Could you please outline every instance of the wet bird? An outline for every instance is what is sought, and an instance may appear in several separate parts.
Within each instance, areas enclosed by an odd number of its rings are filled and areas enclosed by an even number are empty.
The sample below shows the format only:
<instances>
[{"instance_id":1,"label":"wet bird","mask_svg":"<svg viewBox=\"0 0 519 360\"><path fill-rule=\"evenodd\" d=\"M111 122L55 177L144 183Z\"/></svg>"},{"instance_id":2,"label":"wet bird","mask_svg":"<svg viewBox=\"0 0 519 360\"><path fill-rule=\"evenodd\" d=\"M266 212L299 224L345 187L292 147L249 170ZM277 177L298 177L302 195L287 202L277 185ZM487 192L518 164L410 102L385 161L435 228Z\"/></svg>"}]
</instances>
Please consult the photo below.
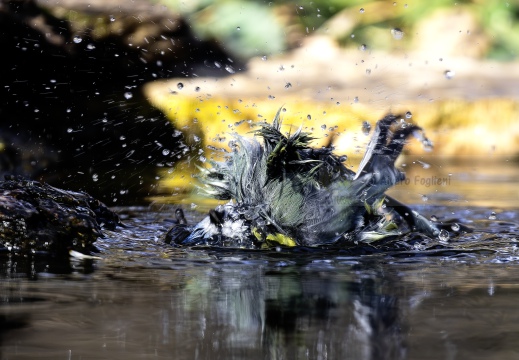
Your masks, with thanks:
<instances>
[{"instance_id":1,"label":"wet bird","mask_svg":"<svg viewBox=\"0 0 519 360\"><path fill-rule=\"evenodd\" d=\"M415 230L431 237L437 237L440 231L428 220L403 204L384 194L388 188L405 179L405 175L395 167L395 161L400 154L409 136L414 135L429 145L420 127L403 121L401 117L390 114L377 122L365 154L356 173L349 169L343 164L344 158L334 154L331 147L313 148L309 144L314 138L300 128L291 135L282 134L279 110L272 124L261 123L251 139L236 135L236 146L226 161L211 163L211 168L201 170L202 191L209 196L230 202L218 206L196 225L192 226L183 221L173 227L166 235L166 242L189 246L199 245L246 248L269 248L279 246L339 246L356 242L370 242Z\"/></svg>"}]
</instances>

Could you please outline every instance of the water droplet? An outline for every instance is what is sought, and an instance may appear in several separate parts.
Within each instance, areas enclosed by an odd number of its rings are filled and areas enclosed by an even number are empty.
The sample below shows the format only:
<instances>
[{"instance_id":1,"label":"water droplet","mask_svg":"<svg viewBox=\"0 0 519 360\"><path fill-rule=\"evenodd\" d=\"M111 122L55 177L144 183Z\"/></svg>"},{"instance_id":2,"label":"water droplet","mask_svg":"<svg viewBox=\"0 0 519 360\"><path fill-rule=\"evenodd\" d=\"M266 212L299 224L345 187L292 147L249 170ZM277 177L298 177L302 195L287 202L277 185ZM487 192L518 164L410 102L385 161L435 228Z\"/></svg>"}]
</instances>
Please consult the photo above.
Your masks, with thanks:
<instances>
[{"instance_id":1,"label":"water droplet","mask_svg":"<svg viewBox=\"0 0 519 360\"><path fill-rule=\"evenodd\" d=\"M236 73L235 72L234 68L230 65L226 65L225 68L226 71L232 74Z\"/></svg>"},{"instance_id":2,"label":"water droplet","mask_svg":"<svg viewBox=\"0 0 519 360\"><path fill-rule=\"evenodd\" d=\"M182 90L184 86L183 83L179 82L177 85L177 88L180 90Z\"/></svg>"},{"instance_id":3,"label":"water droplet","mask_svg":"<svg viewBox=\"0 0 519 360\"><path fill-rule=\"evenodd\" d=\"M238 31L242 30L240 29L242 28L238 26L236 29Z\"/></svg>"},{"instance_id":4,"label":"water droplet","mask_svg":"<svg viewBox=\"0 0 519 360\"><path fill-rule=\"evenodd\" d=\"M371 69L366 69L366 75L370 75L371 73Z\"/></svg>"},{"instance_id":5,"label":"water droplet","mask_svg":"<svg viewBox=\"0 0 519 360\"><path fill-rule=\"evenodd\" d=\"M115 17L112 15L110 15L110 21L113 22L115 21Z\"/></svg>"},{"instance_id":6,"label":"water droplet","mask_svg":"<svg viewBox=\"0 0 519 360\"><path fill-rule=\"evenodd\" d=\"M166 149L163 149L162 152L163 155L166 156L170 154L170 150Z\"/></svg>"},{"instance_id":7,"label":"water droplet","mask_svg":"<svg viewBox=\"0 0 519 360\"><path fill-rule=\"evenodd\" d=\"M418 160L417 162L421 165L423 169L428 169L432 166L431 165L422 161Z\"/></svg>"},{"instance_id":8,"label":"water droplet","mask_svg":"<svg viewBox=\"0 0 519 360\"><path fill-rule=\"evenodd\" d=\"M307 116L308 121L309 120L311 120L311 116L309 113Z\"/></svg>"},{"instance_id":9,"label":"water droplet","mask_svg":"<svg viewBox=\"0 0 519 360\"><path fill-rule=\"evenodd\" d=\"M90 43L86 45L87 49L91 50L95 49L95 45L91 43Z\"/></svg>"},{"instance_id":10,"label":"water droplet","mask_svg":"<svg viewBox=\"0 0 519 360\"><path fill-rule=\"evenodd\" d=\"M362 15L365 11L365 9L364 8L360 8L359 11Z\"/></svg>"},{"instance_id":11,"label":"water droplet","mask_svg":"<svg viewBox=\"0 0 519 360\"><path fill-rule=\"evenodd\" d=\"M98 174L94 173L93 175L92 173L92 180L95 182L97 182L99 177Z\"/></svg>"},{"instance_id":12,"label":"water droplet","mask_svg":"<svg viewBox=\"0 0 519 360\"><path fill-rule=\"evenodd\" d=\"M491 213L488 218L490 220L495 220L497 219L496 212L491 212Z\"/></svg>"},{"instance_id":13,"label":"water droplet","mask_svg":"<svg viewBox=\"0 0 519 360\"><path fill-rule=\"evenodd\" d=\"M428 195L423 194L425 195L420 196L422 197L422 201L427 202L429 200L427 196Z\"/></svg>"},{"instance_id":14,"label":"water droplet","mask_svg":"<svg viewBox=\"0 0 519 360\"><path fill-rule=\"evenodd\" d=\"M199 92L200 91L200 87L197 86L195 89L196 92Z\"/></svg>"},{"instance_id":15,"label":"water droplet","mask_svg":"<svg viewBox=\"0 0 519 360\"><path fill-rule=\"evenodd\" d=\"M265 61L267 60L267 56L262 56L262 58L260 58L264 61Z\"/></svg>"},{"instance_id":16,"label":"water droplet","mask_svg":"<svg viewBox=\"0 0 519 360\"><path fill-rule=\"evenodd\" d=\"M340 163L341 162L345 162L347 160L347 156L345 155L341 156L339 158Z\"/></svg>"},{"instance_id":17,"label":"water droplet","mask_svg":"<svg viewBox=\"0 0 519 360\"><path fill-rule=\"evenodd\" d=\"M371 128L371 126L369 122L365 121L363 121L362 126L362 131L365 136L369 135Z\"/></svg>"},{"instance_id":18,"label":"water droplet","mask_svg":"<svg viewBox=\"0 0 519 360\"><path fill-rule=\"evenodd\" d=\"M424 137L422 141L422 146L424 150L429 152L430 150L431 152L434 147L432 141L431 141L427 138Z\"/></svg>"},{"instance_id":19,"label":"water droplet","mask_svg":"<svg viewBox=\"0 0 519 360\"><path fill-rule=\"evenodd\" d=\"M412 113L409 111L408 110L405 114L406 119L408 119L412 118Z\"/></svg>"},{"instance_id":20,"label":"water droplet","mask_svg":"<svg viewBox=\"0 0 519 360\"><path fill-rule=\"evenodd\" d=\"M292 85L290 82L289 83L288 81L285 85L286 90L287 89L293 86Z\"/></svg>"},{"instance_id":21,"label":"water droplet","mask_svg":"<svg viewBox=\"0 0 519 360\"><path fill-rule=\"evenodd\" d=\"M460 229L460 225L456 223L455 223L451 225L451 229L454 231L459 231Z\"/></svg>"},{"instance_id":22,"label":"water droplet","mask_svg":"<svg viewBox=\"0 0 519 360\"><path fill-rule=\"evenodd\" d=\"M194 209L198 207L199 206L194 203L191 203L190 207L192 208L190 209Z\"/></svg>"},{"instance_id":23,"label":"water droplet","mask_svg":"<svg viewBox=\"0 0 519 360\"><path fill-rule=\"evenodd\" d=\"M404 37L404 33L401 29L397 28L393 28L392 30L391 28L391 33L394 39L396 40L400 40Z\"/></svg>"},{"instance_id":24,"label":"water droplet","mask_svg":"<svg viewBox=\"0 0 519 360\"><path fill-rule=\"evenodd\" d=\"M217 68L221 68L221 63L217 61L215 61L214 64Z\"/></svg>"},{"instance_id":25,"label":"water droplet","mask_svg":"<svg viewBox=\"0 0 519 360\"><path fill-rule=\"evenodd\" d=\"M431 221L436 222L438 221L438 219L435 215L431 215L430 218Z\"/></svg>"},{"instance_id":26,"label":"water droplet","mask_svg":"<svg viewBox=\"0 0 519 360\"><path fill-rule=\"evenodd\" d=\"M359 98L357 96L355 97L354 97L353 101L354 103L358 103L359 102Z\"/></svg>"},{"instance_id":27,"label":"water droplet","mask_svg":"<svg viewBox=\"0 0 519 360\"><path fill-rule=\"evenodd\" d=\"M73 131L73 129L72 128L68 128L67 131L67 133L72 133Z\"/></svg>"},{"instance_id":28,"label":"water droplet","mask_svg":"<svg viewBox=\"0 0 519 360\"><path fill-rule=\"evenodd\" d=\"M451 70L446 70L444 73L445 78L450 80L450 79L454 78L455 74L455 72Z\"/></svg>"},{"instance_id":29,"label":"water droplet","mask_svg":"<svg viewBox=\"0 0 519 360\"><path fill-rule=\"evenodd\" d=\"M366 51L368 47L367 46L366 44L362 44L359 46L359 50L364 51Z\"/></svg>"},{"instance_id":30,"label":"water droplet","mask_svg":"<svg viewBox=\"0 0 519 360\"><path fill-rule=\"evenodd\" d=\"M76 36L73 37L73 42L77 44L81 43L82 42L82 38L81 37L76 35Z\"/></svg>"},{"instance_id":31,"label":"water droplet","mask_svg":"<svg viewBox=\"0 0 519 360\"><path fill-rule=\"evenodd\" d=\"M450 237L448 232L444 229L442 229L439 234L438 237L441 242L446 242L448 241Z\"/></svg>"},{"instance_id":32,"label":"water droplet","mask_svg":"<svg viewBox=\"0 0 519 360\"><path fill-rule=\"evenodd\" d=\"M325 130L327 128L326 124L322 124L321 127L322 130Z\"/></svg>"},{"instance_id":33,"label":"water droplet","mask_svg":"<svg viewBox=\"0 0 519 360\"><path fill-rule=\"evenodd\" d=\"M126 99L131 99L133 96L134 95L130 92L126 92L125 91L124 96Z\"/></svg>"}]
</instances>

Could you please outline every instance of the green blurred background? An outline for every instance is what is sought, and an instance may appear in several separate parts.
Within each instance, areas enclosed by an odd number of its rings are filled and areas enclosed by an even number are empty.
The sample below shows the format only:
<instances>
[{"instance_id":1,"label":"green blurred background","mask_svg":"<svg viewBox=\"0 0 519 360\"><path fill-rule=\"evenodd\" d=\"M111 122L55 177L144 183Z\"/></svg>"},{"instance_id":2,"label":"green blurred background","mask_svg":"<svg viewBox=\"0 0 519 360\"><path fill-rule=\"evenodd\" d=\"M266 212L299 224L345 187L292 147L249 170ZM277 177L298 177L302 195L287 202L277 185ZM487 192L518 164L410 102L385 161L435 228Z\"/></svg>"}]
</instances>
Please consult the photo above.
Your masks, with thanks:
<instances>
[{"instance_id":1,"label":"green blurred background","mask_svg":"<svg viewBox=\"0 0 519 360\"><path fill-rule=\"evenodd\" d=\"M462 1L439 0L425 1L366 1L344 0L284 1L209 0L159 0L173 10L182 13L199 36L207 38L215 38L237 57L244 59L254 56L280 53L298 46L302 37L316 32L326 34L337 40L342 47L366 47L382 50L393 50L394 43L389 41L392 34L388 29L395 29L403 32L402 42L397 45L401 48L412 49L435 44L423 44L423 32L429 32L428 41L440 43L449 42L447 28L452 27L459 28L460 33L470 31L475 43L468 49L458 49L463 53L474 57L504 60L513 60L517 58L519 46L519 3L515 1L490 0ZM418 42L416 34L421 34Z\"/></svg>"}]
</instances>

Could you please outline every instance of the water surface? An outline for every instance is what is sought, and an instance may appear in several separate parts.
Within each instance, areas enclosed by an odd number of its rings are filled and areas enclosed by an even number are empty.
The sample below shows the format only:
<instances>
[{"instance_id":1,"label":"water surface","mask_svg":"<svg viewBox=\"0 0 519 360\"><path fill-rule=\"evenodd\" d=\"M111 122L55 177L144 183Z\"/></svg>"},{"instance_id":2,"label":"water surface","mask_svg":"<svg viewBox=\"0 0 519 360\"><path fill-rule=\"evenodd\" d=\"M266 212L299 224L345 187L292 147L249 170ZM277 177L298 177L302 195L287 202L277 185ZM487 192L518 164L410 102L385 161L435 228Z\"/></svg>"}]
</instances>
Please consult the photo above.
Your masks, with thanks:
<instances>
[{"instance_id":1,"label":"water surface","mask_svg":"<svg viewBox=\"0 0 519 360\"><path fill-rule=\"evenodd\" d=\"M107 237L98 241L99 259L73 261L69 264L57 264L47 259L30 260L4 256L1 261L0 318L2 329L0 333L1 359L439 359L498 359L519 357L519 313L517 309L519 268L517 248L517 213L512 210L499 211L493 219L488 219L489 208L470 208L437 205L424 208L426 216L434 213L470 223L476 231L451 238L447 243L410 237L399 239L389 247L396 250L380 252L373 248L351 251L302 249L275 251L251 251L212 249L176 249L162 243L161 236L170 225L171 207L118 208L129 227L116 232L107 232Z\"/></svg>"}]
</instances>

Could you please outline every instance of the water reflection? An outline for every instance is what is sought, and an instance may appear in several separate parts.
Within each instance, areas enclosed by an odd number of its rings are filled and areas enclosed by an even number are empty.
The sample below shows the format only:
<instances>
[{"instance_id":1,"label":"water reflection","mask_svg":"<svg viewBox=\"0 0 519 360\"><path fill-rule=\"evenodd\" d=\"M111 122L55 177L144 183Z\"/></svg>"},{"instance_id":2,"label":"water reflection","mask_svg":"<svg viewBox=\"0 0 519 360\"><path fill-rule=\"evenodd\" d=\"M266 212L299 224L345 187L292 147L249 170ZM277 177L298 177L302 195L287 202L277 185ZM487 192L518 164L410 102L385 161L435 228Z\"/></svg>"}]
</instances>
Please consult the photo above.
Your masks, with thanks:
<instances>
[{"instance_id":1,"label":"water reflection","mask_svg":"<svg viewBox=\"0 0 519 360\"><path fill-rule=\"evenodd\" d=\"M319 359L334 358L369 359L399 359L405 357L405 344L402 329L404 325L399 313L398 298L387 291L393 282L379 271L374 270L363 273L361 277L324 274L309 277L307 272L293 274L287 278L283 273L273 274L266 276L267 288L265 299L265 319L264 344L270 358L309 358ZM354 266L350 271L356 271Z\"/></svg>"},{"instance_id":2,"label":"water reflection","mask_svg":"<svg viewBox=\"0 0 519 360\"><path fill-rule=\"evenodd\" d=\"M52 358L127 359L149 358L202 359L390 359L474 358L479 351L491 356L490 350L501 355L519 350L514 334L519 330L519 312L515 309L519 289L515 281L519 272L516 265L506 268L492 263L494 258L460 261L455 258L427 258L420 261L376 256L361 258L338 256L326 259L313 256L303 261L289 256L253 256L246 254L218 256L189 255L144 269L141 263L123 269L99 263L93 275L78 274L40 276L37 281L20 278L4 279L0 297L1 345L2 359L31 359L36 356Z\"/></svg>"},{"instance_id":3,"label":"water reflection","mask_svg":"<svg viewBox=\"0 0 519 360\"><path fill-rule=\"evenodd\" d=\"M185 305L175 317L182 324L192 324L188 331L194 336L196 353L202 358L211 358L215 350L224 352L234 359L246 354L258 358L282 359L291 358L399 359L404 357L405 350L402 319L399 313L398 298L388 292L397 282L375 270L362 272L362 276L355 275L355 266L350 269L344 268L345 272L330 271L326 265L311 263L304 266L296 265L283 265L272 269L262 267L245 271L242 267L210 270L201 283L198 277L187 283L183 291L182 301ZM179 335L186 334L187 329L183 327Z\"/></svg>"},{"instance_id":4,"label":"water reflection","mask_svg":"<svg viewBox=\"0 0 519 360\"><path fill-rule=\"evenodd\" d=\"M187 263L184 270L169 270L154 278L154 271L144 270L149 278L135 283L131 268L122 281L111 269L95 280L78 276L74 281L48 278L32 284L26 280L6 282L0 307L4 322L14 324L4 329L3 351L13 357L21 348L25 354L19 358L29 358L43 343L55 352L60 348L92 358L117 354L133 358L137 354L157 353L153 357L171 356L175 358L206 359L218 357L231 359L248 358L286 359L291 358L399 359L405 357L405 320L401 315L398 293L398 279L371 265L350 265L351 259L342 259L343 265L337 267L324 259L300 264L288 259L237 261L227 260L200 262L198 267ZM25 322L21 327L19 321L11 321L9 315L16 310ZM145 284L150 281L156 282L151 286Z\"/></svg>"}]
</instances>

